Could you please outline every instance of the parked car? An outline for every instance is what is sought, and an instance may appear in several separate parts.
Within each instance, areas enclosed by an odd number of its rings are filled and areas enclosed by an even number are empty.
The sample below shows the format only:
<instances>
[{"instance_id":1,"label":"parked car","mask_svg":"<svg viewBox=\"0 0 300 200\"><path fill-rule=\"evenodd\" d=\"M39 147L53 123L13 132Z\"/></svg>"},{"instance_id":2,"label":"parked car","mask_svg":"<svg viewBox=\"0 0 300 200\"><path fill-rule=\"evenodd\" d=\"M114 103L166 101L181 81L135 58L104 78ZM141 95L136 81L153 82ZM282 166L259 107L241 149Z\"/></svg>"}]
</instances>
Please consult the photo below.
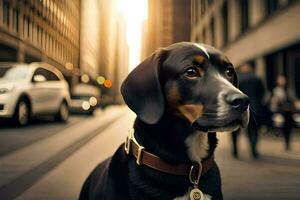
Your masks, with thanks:
<instances>
[{"instance_id":1,"label":"parked car","mask_svg":"<svg viewBox=\"0 0 300 200\"><path fill-rule=\"evenodd\" d=\"M72 92L71 99L72 97L71 104L71 110L73 113L84 114L90 114L92 115L99 104L100 100L101 93L99 89L99 88L96 87L91 85L81 83L77 85L76 85L72 91L71 94Z\"/></svg>"},{"instance_id":2,"label":"parked car","mask_svg":"<svg viewBox=\"0 0 300 200\"><path fill-rule=\"evenodd\" d=\"M0 118L6 118L13 119L14 122L19 125L24 126L28 124L32 116L51 115L58 121L67 122L69 115L70 96L68 84L59 70L52 66L46 63L33 63L29 64L15 63L0 63Z\"/></svg>"}]
</instances>

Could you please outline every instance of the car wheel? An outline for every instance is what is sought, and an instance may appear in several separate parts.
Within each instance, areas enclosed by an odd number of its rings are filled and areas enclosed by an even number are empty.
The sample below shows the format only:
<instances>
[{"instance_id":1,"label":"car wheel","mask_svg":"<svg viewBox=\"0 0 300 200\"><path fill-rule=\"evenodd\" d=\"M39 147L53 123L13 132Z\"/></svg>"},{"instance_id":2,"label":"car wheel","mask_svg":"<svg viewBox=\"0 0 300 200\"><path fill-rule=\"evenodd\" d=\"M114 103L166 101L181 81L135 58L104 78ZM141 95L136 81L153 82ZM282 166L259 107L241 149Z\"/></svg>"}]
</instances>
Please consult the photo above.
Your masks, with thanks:
<instances>
[{"instance_id":1,"label":"car wheel","mask_svg":"<svg viewBox=\"0 0 300 200\"><path fill-rule=\"evenodd\" d=\"M30 118L30 109L29 102L25 99L20 99L17 104L15 111L14 117L14 121L17 125L21 126L25 126L29 124Z\"/></svg>"},{"instance_id":2,"label":"car wheel","mask_svg":"<svg viewBox=\"0 0 300 200\"><path fill-rule=\"evenodd\" d=\"M56 122L57 121L64 122L68 121L69 115L69 109L67 104L65 103L67 102L63 102L60 107L58 112L55 117Z\"/></svg>"}]
</instances>

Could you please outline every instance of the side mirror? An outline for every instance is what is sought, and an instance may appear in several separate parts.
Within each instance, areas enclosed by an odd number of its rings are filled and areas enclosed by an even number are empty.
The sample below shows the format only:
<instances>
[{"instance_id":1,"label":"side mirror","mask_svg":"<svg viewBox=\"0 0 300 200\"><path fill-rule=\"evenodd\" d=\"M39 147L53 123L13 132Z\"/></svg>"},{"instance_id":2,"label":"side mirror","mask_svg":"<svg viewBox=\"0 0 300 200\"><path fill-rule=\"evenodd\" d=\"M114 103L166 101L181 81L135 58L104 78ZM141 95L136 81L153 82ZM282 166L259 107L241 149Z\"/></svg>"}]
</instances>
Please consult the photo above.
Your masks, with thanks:
<instances>
[{"instance_id":1,"label":"side mirror","mask_svg":"<svg viewBox=\"0 0 300 200\"><path fill-rule=\"evenodd\" d=\"M35 75L33 78L33 82L37 83L41 82L45 82L46 80L46 78L42 75Z\"/></svg>"}]
</instances>

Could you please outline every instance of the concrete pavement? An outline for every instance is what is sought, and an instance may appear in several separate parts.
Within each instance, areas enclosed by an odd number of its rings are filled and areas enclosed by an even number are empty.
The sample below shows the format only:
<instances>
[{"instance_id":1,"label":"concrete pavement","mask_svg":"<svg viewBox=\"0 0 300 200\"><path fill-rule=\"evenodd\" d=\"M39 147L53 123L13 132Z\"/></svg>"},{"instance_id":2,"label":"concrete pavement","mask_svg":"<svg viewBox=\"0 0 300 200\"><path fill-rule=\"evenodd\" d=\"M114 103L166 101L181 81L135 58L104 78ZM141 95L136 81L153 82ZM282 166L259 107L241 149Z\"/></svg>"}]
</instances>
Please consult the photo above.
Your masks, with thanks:
<instances>
[{"instance_id":1,"label":"concrete pavement","mask_svg":"<svg viewBox=\"0 0 300 200\"><path fill-rule=\"evenodd\" d=\"M300 193L299 189L300 187L300 138L297 134L292 142L292 149L289 153L284 150L283 138L272 135L261 135L258 147L261 157L257 160L253 160L250 155L250 148L245 134L242 134L239 139L240 155L239 159L234 159L231 155L231 144L230 135L225 133L218 133L219 143L220 143L216 153L216 159L221 171L222 178L224 199L235 200L271 199L274 200L294 200L299 199Z\"/></svg>"}]
</instances>

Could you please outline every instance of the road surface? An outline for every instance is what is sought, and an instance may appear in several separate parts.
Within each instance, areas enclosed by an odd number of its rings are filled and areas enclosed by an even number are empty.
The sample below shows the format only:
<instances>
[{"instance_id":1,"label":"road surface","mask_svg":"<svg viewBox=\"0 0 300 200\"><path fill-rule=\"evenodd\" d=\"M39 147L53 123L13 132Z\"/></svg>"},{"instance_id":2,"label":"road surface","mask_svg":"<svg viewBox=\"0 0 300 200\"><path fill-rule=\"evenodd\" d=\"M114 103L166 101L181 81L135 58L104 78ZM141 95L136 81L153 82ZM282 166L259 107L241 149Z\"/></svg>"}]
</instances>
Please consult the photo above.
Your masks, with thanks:
<instances>
[{"instance_id":1,"label":"road surface","mask_svg":"<svg viewBox=\"0 0 300 200\"><path fill-rule=\"evenodd\" d=\"M100 162L113 154L117 147L123 142L131 127L135 116L124 106L114 106L98 112L93 117L73 116L68 124L59 124L48 121L39 121L27 128L0 127L0 134L1 144L0 151L0 199L17 199L70 200L77 199L83 182L92 169ZM218 133L219 143L215 157L220 168L222 177L224 199L234 200L261 199L286 200L299 199L300 193L300 138L299 131L295 131L291 152L285 152L282 138L271 134L262 134L259 146L261 157L257 160L253 160L250 156L247 138L242 134L239 142L240 150L240 159L233 159L231 155L230 137L229 133Z\"/></svg>"}]
</instances>

